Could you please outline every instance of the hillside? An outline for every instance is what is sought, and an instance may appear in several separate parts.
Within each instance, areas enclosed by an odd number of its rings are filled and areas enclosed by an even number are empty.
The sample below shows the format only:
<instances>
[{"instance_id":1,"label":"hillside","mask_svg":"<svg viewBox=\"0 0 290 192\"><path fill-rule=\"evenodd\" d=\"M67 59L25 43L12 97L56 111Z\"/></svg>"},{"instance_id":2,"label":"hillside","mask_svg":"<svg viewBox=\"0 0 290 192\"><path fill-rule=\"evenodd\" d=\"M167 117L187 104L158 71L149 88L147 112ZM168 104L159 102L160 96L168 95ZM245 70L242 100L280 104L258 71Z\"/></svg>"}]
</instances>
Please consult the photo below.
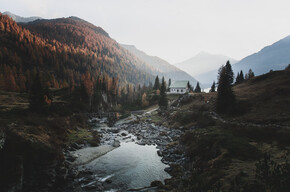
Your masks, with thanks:
<instances>
[{"instance_id":1,"label":"hillside","mask_svg":"<svg viewBox=\"0 0 290 192\"><path fill-rule=\"evenodd\" d=\"M194 87L198 81L195 78L191 76L187 73L172 65L166 61L158 57L154 56L150 56L148 55L144 52L139 50L134 46L133 45L129 45L121 44L122 48L123 47L133 54L141 60L143 61L145 66L150 69L151 74L155 75L164 76L167 81L170 77L172 81L181 80L189 80Z\"/></svg>"},{"instance_id":2,"label":"hillside","mask_svg":"<svg viewBox=\"0 0 290 192\"><path fill-rule=\"evenodd\" d=\"M253 122L257 123L266 124L271 123L283 125L284 124L290 126L290 111L289 107L290 103L290 70L289 66L286 70L278 71L273 71L263 75L256 77L234 87L234 91L237 97L237 99L242 101L247 108L248 112L237 118L243 121Z\"/></svg>"},{"instance_id":3,"label":"hillside","mask_svg":"<svg viewBox=\"0 0 290 192\"><path fill-rule=\"evenodd\" d=\"M257 75L263 74L268 72L271 70L280 70L285 68L290 62L290 54L289 56L290 48L290 36L288 36L284 38L266 47L265 47L258 52L248 56L244 58L240 61L237 63L233 65L233 70L236 72L241 70L246 71L248 71L250 67L254 72Z\"/></svg>"},{"instance_id":4,"label":"hillside","mask_svg":"<svg viewBox=\"0 0 290 192\"><path fill-rule=\"evenodd\" d=\"M0 15L0 37L1 41L0 50L0 65L1 71L0 80L5 80L11 84L3 85L3 81L1 81L0 87L10 91L23 90L29 87L33 75L37 70L42 72L45 80L50 87L66 87L80 84L82 75L89 74L92 79L96 79L99 75L108 78L118 78L120 84L125 84L130 83L134 85L138 83L143 84L153 80L153 76L141 70L142 62L122 48L119 45L115 40L111 39L107 33L102 29L75 17L49 20L39 20L25 24L21 26L7 16Z\"/></svg>"},{"instance_id":5,"label":"hillside","mask_svg":"<svg viewBox=\"0 0 290 192\"><path fill-rule=\"evenodd\" d=\"M166 157L172 154L179 159L178 163L171 165L169 170L172 178L165 181L165 186L161 187L167 191L285 191L289 191L289 175L290 171L289 166L290 154L289 156L290 144L289 140L290 132L290 111L288 106L290 105L290 66L285 70L271 72L254 78L233 87L237 99L238 107L235 113L219 115L215 111L216 93L197 93L180 96L177 100L173 101L166 114L155 113L149 118L156 124L163 127L169 127L173 130L180 130L183 134L178 140L167 146ZM268 182L267 178L274 182Z\"/></svg>"},{"instance_id":6,"label":"hillside","mask_svg":"<svg viewBox=\"0 0 290 192\"><path fill-rule=\"evenodd\" d=\"M39 19L43 19L40 17L22 17L14 14L10 12L4 12L3 15L7 15L13 19L16 23L25 23L34 21Z\"/></svg>"}]
</instances>

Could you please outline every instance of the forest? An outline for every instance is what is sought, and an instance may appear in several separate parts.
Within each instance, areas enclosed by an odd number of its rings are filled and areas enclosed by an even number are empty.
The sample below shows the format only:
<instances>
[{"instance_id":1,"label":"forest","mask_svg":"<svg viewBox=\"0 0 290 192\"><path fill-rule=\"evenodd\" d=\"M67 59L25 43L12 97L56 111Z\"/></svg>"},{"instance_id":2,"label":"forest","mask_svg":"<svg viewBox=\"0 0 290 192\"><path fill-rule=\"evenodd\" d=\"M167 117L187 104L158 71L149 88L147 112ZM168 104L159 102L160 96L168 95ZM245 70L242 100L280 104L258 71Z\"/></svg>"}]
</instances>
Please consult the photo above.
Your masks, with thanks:
<instances>
[{"instance_id":1,"label":"forest","mask_svg":"<svg viewBox=\"0 0 290 192\"><path fill-rule=\"evenodd\" d=\"M34 76L39 72L42 80L47 87L52 88L69 88L73 90L75 86L80 86L82 81L88 83L89 81L96 82L100 79L106 82L108 90L113 88L116 93L118 88L129 84L133 86L137 86L137 84L148 84L154 78L150 74L141 71L139 67L143 63L119 46L117 42L110 38L108 34L102 29L75 17L50 20L40 20L27 24L18 24L9 17L0 14L0 37L1 41L0 48L0 90L23 92L24 91L30 90ZM115 86L111 86L114 80Z\"/></svg>"}]
</instances>

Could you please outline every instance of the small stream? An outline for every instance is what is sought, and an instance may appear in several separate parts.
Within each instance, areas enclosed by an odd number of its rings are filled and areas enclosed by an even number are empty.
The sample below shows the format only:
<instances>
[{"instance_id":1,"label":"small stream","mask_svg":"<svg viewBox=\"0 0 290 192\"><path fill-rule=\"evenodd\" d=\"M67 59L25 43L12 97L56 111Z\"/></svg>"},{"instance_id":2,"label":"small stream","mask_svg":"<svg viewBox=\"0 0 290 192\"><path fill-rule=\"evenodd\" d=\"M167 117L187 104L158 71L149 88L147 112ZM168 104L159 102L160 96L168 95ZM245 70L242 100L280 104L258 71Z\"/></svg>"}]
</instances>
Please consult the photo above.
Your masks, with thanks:
<instances>
[{"instance_id":1,"label":"small stream","mask_svg":"<svg viewBox=\"0 0 290 192\"><path fill-rule=\"evenodd\" d=\"M96 189L99 191L126 191L132 189L137 189L149 187L152 181L157 180L163 181L171 176L163 170L168 166L161 162L161 157L157 153L158 150L155 145L141 145L137 144L138 140L135 136L123 129L117 131L115 127L109 128L104 125L100 127L95 127L102 136L102 144L111 144L116 140L120 141L120 146L100 157L84 165L79 166L78 170L85 172L90 172L90 178L89 182L87 174L79 179L83 191L96 191L96 190L92 190L95 186L103 185ZM83 179L87 182L82 182Z\"/></svg>"},{"instance_id":2,"label":"small stream","mask_svg":"<svg viewBox=\"0 0 290 192\"><path fill-rule=\"evenodd\" d=\"M161 157L158 156L156 147L152 145L141 146L133 142L129 142L127 143L121 143L121 146L99 158L98 158L86 165L86 168L94 172L96 175L104 180L110 179L112 182L112 188L118 190L122 190L142 188L150 185L151 181L157 180L164 181L164 179L171 177L164 170L167 166L161 162Z\"/></svg>"}]
</instances>

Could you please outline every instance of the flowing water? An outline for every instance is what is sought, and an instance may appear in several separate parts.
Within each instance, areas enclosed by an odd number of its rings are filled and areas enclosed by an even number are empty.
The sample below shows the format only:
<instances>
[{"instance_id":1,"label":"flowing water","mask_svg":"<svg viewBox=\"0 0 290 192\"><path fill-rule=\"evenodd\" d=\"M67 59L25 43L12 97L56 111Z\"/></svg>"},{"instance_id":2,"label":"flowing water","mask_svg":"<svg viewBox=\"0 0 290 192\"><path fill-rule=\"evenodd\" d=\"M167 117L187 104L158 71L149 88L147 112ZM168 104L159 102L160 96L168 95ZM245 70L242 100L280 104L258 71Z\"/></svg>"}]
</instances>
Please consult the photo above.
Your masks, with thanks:
<instances>
[{"instance_id":1,"label":"flowing water","mask_svg":"<svg viewBox=\"0 0 290 192\"><path fill-rule=\"evenodd\" d=\"M150 186L151 182L155 180L159 180L163 182L165 178L170 178L170 175L163 170L168 166L161 162L161 157L157 155L157 149L155 145L139 145L132 141L132 138L136 139L137 138L129 133L130 139L121 139L121 145L117 148L81 167L83 169L92 171L95 179L95 181L101 182L105 184L105 191L125 191L131 189L135 189L142 188ZM116 138L117 134L112 134L107 131L103 133L104 139L109 138L112 142L112 138ZM92 183L94 182L92 179Z\"/></svg>"}]
</instances>

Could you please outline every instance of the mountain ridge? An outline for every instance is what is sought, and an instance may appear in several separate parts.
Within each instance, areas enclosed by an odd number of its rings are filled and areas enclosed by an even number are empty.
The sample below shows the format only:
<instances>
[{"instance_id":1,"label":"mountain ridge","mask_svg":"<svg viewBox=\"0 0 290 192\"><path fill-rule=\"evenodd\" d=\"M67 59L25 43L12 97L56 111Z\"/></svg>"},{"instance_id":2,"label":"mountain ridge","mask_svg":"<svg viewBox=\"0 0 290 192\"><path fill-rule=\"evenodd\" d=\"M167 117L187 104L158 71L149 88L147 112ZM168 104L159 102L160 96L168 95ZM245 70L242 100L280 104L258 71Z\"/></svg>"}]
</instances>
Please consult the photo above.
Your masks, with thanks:
<instances>
[{"instance_id":1,"label":"mountain ridge","mask_svg":"<svg viewBox=\"0 0 290 192\"><path fill-rule=\"evenodd\" d=\"M121 46L122 46L130 52L140 59L153 71L150 72L154 75L164 76L167 81L169 78L173 81L182 80L189 80L192 85L195 86L197 82L197 80L193 77L187 73L181 70L163 59L156 56L152 56L148 55L143 51L140 50L135 47L137 46L131 45L121 44Z\"/></svg>"},{"instance_id":2,"label":"mountain ridge","mask_svg":"<svg viewBox=\"0 0 290 192\"><path fill-rule=\"evenodd\" d=\"M245 71L246 72L251 68L254 72L254 73L258 75L267 73L271 70L281 70L285 68L290 62L290 54L289 56L290 48L290 35L287 36L275 42L270 45L266 46L259 51L248 56L244 58L235 64L233 65L233 69L236 73L241 70Z\"/></svg>"}]
</instances>

